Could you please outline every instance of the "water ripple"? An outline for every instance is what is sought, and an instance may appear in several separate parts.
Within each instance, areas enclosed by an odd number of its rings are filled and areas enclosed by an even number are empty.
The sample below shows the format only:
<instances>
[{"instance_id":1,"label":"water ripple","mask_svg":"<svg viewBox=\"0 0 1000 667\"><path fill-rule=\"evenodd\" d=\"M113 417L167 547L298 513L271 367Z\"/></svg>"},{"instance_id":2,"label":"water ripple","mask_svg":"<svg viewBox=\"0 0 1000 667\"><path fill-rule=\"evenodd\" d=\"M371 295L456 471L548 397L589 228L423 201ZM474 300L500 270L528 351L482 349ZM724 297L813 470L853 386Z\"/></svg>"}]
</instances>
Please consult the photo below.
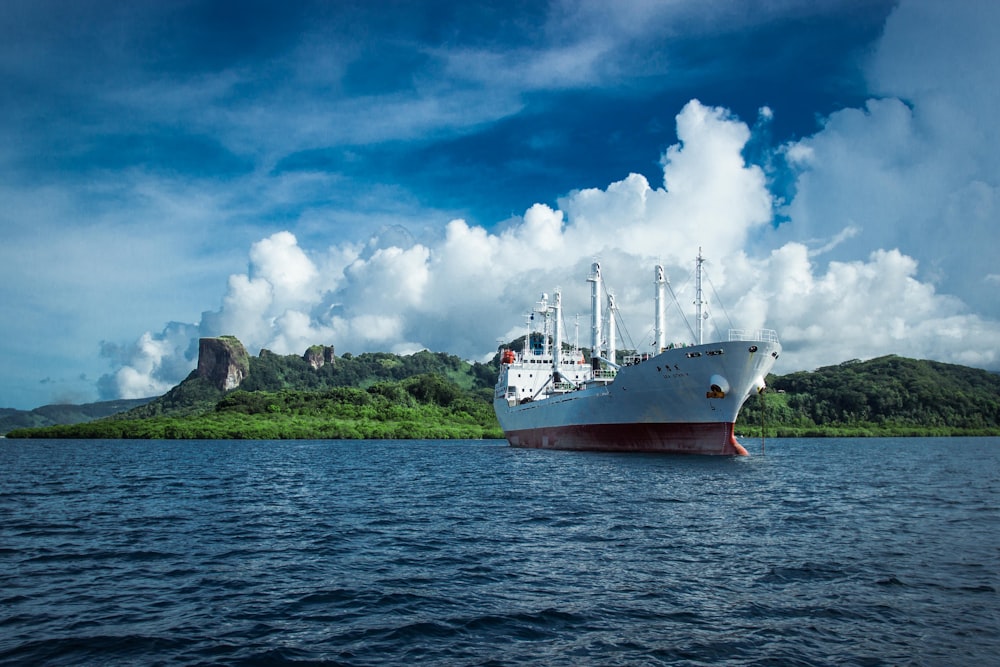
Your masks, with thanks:
<instances>
[{"instance_id":1,"label":"water ripple","mask_svg":"<svg viewBox=\"0 0 1000 667\"><path fill-rule=\"evenodd\" d=\"M881 440L787 440L770 443L767 455L744 459L565 453L513 450L498 442L238 442L0 441L0 664L446 665L928 665L992 663L1000 648L1000 439Z\"/></svg>"}]
</instances>

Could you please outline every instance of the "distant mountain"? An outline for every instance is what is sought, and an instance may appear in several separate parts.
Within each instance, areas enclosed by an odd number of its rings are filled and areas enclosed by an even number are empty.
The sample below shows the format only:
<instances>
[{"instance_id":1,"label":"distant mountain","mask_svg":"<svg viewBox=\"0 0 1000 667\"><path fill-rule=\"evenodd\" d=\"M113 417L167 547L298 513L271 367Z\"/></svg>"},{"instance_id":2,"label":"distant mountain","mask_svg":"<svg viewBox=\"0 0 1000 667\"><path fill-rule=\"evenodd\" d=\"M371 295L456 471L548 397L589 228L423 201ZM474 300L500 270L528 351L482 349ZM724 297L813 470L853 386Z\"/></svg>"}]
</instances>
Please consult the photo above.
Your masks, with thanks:
<instances>
[{"instance_id":1,"label":"distant mountain","mask_svg":"<svg viewBox=\"0 0 1000 667\"><path fill-rule=\"evenodd\" d=\"M84 404L53 404L26 411L7 408L0 409L0 434L5 434L14 429L69 424L83 423L121 413L146 404L155 399L151 397L139 399L121 399Z\"/></svg>"}]
</instances>

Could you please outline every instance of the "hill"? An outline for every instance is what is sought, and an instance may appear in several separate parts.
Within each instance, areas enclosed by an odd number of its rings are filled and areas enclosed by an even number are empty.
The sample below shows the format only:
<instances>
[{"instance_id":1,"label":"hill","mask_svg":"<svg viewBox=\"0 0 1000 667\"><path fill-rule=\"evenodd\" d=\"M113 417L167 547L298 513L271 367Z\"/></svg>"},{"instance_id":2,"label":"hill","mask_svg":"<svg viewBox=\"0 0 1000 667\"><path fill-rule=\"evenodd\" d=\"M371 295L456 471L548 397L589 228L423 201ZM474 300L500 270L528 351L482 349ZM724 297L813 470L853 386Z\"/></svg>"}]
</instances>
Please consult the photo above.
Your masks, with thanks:
<instances>
[{"instance_id":1,"label":"hill","mask_svg":"<svg viewBox=\"0 0 1000 667\"><path fill-rule=\"evenodd\" d=\"M15 429L51 426L61 424L75 424L87 422L117 414L148 403L153 398L122 399L84 404L55 404L43 406L30 410L0 409L0 436Z\"/></svg>"},{"instance_id":2,"label":"hill","mask_svg":"<svg viewBox=\"0 0 1000 667\"><path fill-rule=\"evenodd\" d=\"M496 365L466 362L453 355L423 351L403 356L382 352L366 353L355 356L349 353L338 358L330 352L322 364L309 354L314 347L302 355L277 355L265 349L256 357L249 357L245 378L238 385L238 390L245 392L318 392L340 387L367 389L379 383L397 382L421 375L437 375L452 383L460 390L473 394L487 392L492 396L492 387L499 369ZM181 383L162 396L119 416L123 419L190 416L212 409L231 391L213 383L212 375L220 375L212 368L207 369L200 358L198 368Z\"/></svg>"},{"instance_id":3,"label":"hill","mask_svg":"<svg viewBox=\"0 0 1000 667\"><path fill-rule=\"evenodd\" d=\"M492 386L499 368L494 364L469 363L451 355L426 351L404 356L386 353L335 356L332 347L312 346L302 355L278 355L263 349L257 357L249 357L239 341L231 337L201 340L198 368L168 393L123 413L89 423L12 431L8 437L178 438L463 438L502 437L492 409Z\"/></svg>"},{"instance_id":4,"label":"hill","mask_svg":"<svg viewBox=\"0 0 1000 667\"><path fill-rule=\"evenodd\" d=\"M782 376L768 376L769 391L764 395L764 420L768 433L780 436L871 435L994 435L1000 433L1000 375L986 371L962 366L889 355L862 362L854 360L808 372L797 372ZM743 408L736 430L741 433L759 433L762 402L752 397Z\"/></svg>"}]
</instances>

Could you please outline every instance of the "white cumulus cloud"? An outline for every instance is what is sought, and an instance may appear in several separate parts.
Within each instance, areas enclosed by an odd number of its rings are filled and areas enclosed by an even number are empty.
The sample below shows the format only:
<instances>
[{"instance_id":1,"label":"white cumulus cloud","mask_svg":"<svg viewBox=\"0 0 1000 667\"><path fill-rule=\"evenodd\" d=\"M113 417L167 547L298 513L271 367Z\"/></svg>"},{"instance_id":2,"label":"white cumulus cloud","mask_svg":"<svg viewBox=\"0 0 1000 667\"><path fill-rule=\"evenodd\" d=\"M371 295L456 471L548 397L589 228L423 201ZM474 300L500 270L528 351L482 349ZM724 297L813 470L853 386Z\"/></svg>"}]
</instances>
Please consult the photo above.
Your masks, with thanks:
<instances>
[{"instance_id":1,"label":"white cumulus cloud","mask_svg":"<svg viewBox=\"0 0 1000 667\"><path fill-rule=\"evenodd\" d=\"M995 38L995 27L1000 24L1000 4L990 2L942 3L931 0L909 0L900 4L887 20L884 35L866 67L871 89L876 93L863 108L847 108L829 116L820 132L785 147L785 155L800 171L796 185L796 196L785 211L793 222L782 226L784 237L801 241L831 237L849 225L858 232L840 244L830 258L848 260L864 256L874 248L897 249L919 261L918 277L962 298L971 308L989 318L1000 318L1000 301L984 282L984 277L995 272L992 246L996 243L1000 214L1000 127L995 118L1000 99L995 73L1000 69L1000 43Z\"/></svg>"},{"instance_id":2,"label":"white cumulus cloud","mask_svg":"<svg viewBox=\"0 0 1000 667\"><path fill-rule=\"evenodd\" d=\"M691 101L677 114L678 142L662 155L663 183L655 186L635 173L602 189L575 190L560 200L558 208L536 203L504 229L493 231L458 220L450 221L437 241L419 243L391 229L362 247L345 244L322 250L302 248L291 232L278 232L252 245L247 274L232 275L220 309L203 315L197 335L236 334L253 352L264 347L281 354L300 353L313 343L334 344L339 353L381 349L405 353L425 348L478 359L490 355L499 336L512 337L539 294L561 286L569 339L575 338L574 315L589 310L589 289L585 282L592 261L600 259L608 287L614 290L632 344L639 348L652 343L652 266L663 262L683 309L692 309L691 266L700 247L708 257L710 329L776 328L786 348L777 370L788 371L891 353L990 367L1000 366L1000 322L972 312L961 298L941 292L932 280L921 277L921 261L895 241L908 237L906 214L931 202L903 200L914 179L929 178L920 160L928 140L918 135L911 107L892 99L835 114L820 133L783 149L799 171L798 194L786 208L791 220L775 227L773 213L775 203L762 168L746 163L743 153L752 131L726 110ZM163 372L192 346L167 344L147 332L115 375L121 395L161 390ZM672 310L670 339L690 340L690 327ZM977 206L991 212L990 193L980 191ZM589 340L587 317L583 317L579 339ZM887 220L892 229L875 232Z\"/></svg>"}]
</instances>

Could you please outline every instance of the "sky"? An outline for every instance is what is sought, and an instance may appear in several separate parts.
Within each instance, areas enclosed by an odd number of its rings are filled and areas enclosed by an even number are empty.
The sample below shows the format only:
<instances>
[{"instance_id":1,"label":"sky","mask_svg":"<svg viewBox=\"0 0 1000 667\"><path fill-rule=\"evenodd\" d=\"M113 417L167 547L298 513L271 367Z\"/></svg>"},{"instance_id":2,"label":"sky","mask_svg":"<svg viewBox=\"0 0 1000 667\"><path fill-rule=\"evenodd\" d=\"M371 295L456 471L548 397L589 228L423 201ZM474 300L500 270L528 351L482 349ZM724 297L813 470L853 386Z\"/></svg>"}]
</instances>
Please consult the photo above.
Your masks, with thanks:
<instances>
[{"instance_id":1,"label":"sky","mask_svg":"<svg viewBox=\"0 0 1000 667\"><path fill-rule=\"evenodd\" d=\"M734 328L774 328L785 347L774 371L784 373L892 353L1000 371L1000 267L996 263L1000 216L1000 85L1000 4L987 0L663 1L361 2L5 0L0 15L0 408L162 395L196 368L198 337L235 334L250 350L300 355L311 344L335 345L336 354L430 349L482 361L524 330L525 317L541 294L561 290L569 340L589 341L589 266L597 260L621 311L619 344L652 349L654 266L662 263L678 300L667 321L669 341L689 342L694 299L692 271L699 247L705 254L710 337Z\"/></svg>"}]
</instances>

